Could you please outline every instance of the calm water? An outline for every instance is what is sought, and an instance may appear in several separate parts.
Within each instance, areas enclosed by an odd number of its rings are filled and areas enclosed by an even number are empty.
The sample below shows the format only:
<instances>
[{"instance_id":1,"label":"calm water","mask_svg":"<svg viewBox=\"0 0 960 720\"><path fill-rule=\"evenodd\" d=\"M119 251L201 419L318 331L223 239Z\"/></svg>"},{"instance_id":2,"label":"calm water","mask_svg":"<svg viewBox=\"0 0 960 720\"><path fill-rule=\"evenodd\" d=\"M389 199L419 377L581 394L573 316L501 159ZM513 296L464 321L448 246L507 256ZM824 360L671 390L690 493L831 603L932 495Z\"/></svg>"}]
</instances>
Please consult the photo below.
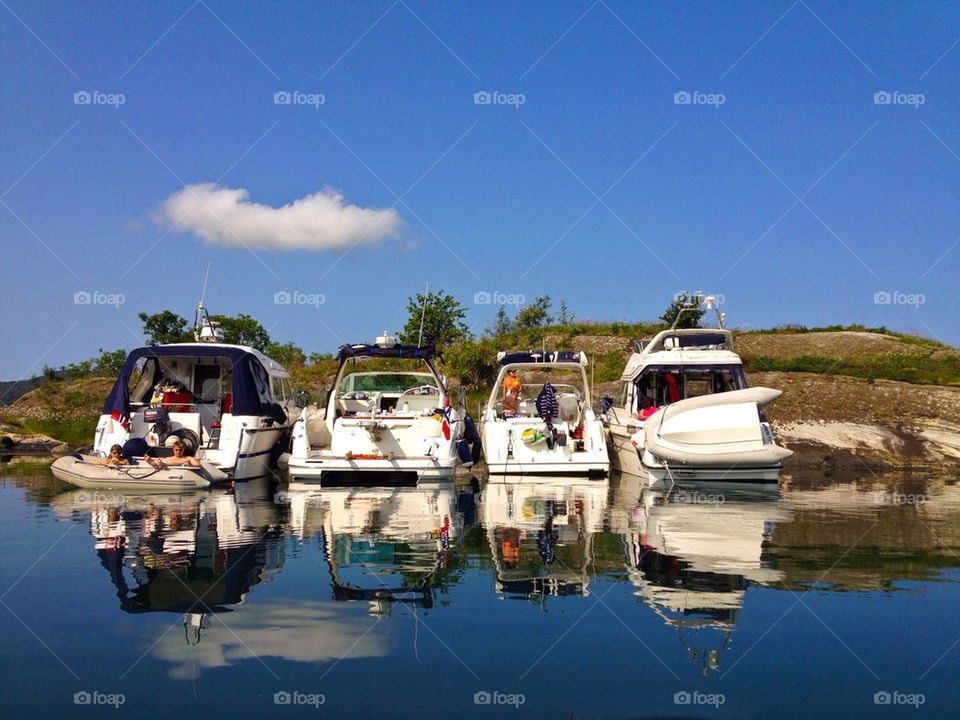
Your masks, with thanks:
<instances>
[{"instance_id":1,"label":"calm water","mask_svg":"<svg viewBox=\"0 0 960 720\"><path fill-rule=\"evenodd\" d=\"M558 717L957 717L960 713L957 676L960 669L960 488L942 481L872 477L795 482L766 497L686 490L667 495L642 491L636 480L504 482L492 479L412 489L341 488L313 492L264 482L184 496L69 490L40 466L0 468L0 622L2 637L0 706L4 717L71 715L81 717Z\"/></svg>"}]
</instances>

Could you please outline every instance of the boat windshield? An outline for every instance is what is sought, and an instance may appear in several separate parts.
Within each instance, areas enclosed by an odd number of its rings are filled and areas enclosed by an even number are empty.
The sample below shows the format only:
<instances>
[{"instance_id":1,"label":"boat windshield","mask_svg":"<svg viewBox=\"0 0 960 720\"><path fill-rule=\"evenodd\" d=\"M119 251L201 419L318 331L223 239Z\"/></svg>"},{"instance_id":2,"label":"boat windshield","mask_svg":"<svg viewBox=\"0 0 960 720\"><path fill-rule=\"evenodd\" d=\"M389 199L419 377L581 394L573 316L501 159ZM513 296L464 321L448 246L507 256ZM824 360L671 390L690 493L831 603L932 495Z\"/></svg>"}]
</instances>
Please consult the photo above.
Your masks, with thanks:
<instances>
[{"instance_id":1,"label":"boat windshield","mask_svg":"<svg viewBox=\"0 0 960 720\"><path fill-rule=\"evenodd\" d=\"M738 365L718 365L650 366L645 368L636 382L639 396L650 398L656 407L683 399L718 393L744 389L748 387L742 366Z\"/></svg>"},{"instance_id":2,"label":"boat windshield","mask_svg":"<svg viewBox=\"0 0 960 720\"><path fill-rule=\"evenodd\" d=\"M343 378L337 392L341 394L352 392L377 393L402 393L413 388L428 386L439 389L435 378L428 374L385 372L377 373L351 373Z\"/></svg>"}]
</instances>

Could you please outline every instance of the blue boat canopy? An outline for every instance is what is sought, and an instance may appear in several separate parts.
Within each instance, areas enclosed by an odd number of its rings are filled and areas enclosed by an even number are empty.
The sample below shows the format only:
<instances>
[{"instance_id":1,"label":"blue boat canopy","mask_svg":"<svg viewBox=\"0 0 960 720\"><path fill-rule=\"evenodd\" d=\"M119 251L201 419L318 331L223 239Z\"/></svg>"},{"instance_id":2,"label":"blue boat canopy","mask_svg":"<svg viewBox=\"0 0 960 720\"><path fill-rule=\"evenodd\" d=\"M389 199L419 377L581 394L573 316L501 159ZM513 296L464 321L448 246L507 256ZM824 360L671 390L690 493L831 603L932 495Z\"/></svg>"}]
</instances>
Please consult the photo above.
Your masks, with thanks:
<instances>
[{"instance_id":1,"label":"blue boat canopy","mask_svg":"<svg viewBox=\"0 0 960 720\"><path fill-rule=\"evenodd\" d=\"M275 416L275 406L271 401L269 376L260 359L250 350L237 346L199 343L150 346L135 349L128 356L104 404L103 413L124 419L129 418L129 383L138 362L144 358L183 357L201 357L226 358L231 364L232 415ZM158 362L154 377L150 383L151 387L160 380L160 371Z\"/></svg>"},{"instance_id":2,"label":"blue boat canopy","mask_svg":"<svg viewBox=\"0 0 960 720\"><path fill-rule=\"evenodd\" d=\"M338 349L338 358L341 362L347 359L365 357L384 358L417 359L427 360L440 357L434 345L414 346L397 345L390 347L384 347L373 344L360 344L348 345L344 344Z\"/></svg>"},{"instance_id":3,"label":"blue boat canopy","mask_svg":"<svg viewBox=\"0 0 960 720\"><path fill-rule=\"evenodd\" d=\"M498 354L498 361L501 366L524 363L534 364L559 363L586 364L586 357L580 351L527 351L525 352L502 352Z\"/></svg>"}]
</instances>

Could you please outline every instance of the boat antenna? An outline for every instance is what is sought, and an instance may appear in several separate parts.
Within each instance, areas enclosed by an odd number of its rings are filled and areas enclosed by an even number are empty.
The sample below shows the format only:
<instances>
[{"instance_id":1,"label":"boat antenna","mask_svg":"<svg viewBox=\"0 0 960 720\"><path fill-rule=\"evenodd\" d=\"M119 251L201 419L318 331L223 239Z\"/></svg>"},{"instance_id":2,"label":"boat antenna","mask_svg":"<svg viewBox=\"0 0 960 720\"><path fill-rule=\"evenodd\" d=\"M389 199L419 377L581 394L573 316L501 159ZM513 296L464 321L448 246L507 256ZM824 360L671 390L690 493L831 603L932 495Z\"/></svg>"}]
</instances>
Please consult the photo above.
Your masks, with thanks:
<instances>
[{"instance_id":1,"label":"boat antenna","mask_svg":"<svg viewBox=\"0 0 960 720\"><path fill-rule=\"evenodd\" d=\"M207 287L210 269L211 261L208 259L202 290L201 295L199 302L199 306L202 307L205 298L205 294Z\"/></svg>"},{"instance_id":2,"label":"boat antenna","mask_svg":"<svg viewBox=\"0 0 960 720\"><path fill-rule=\"evenodd\" d=\"M208 260L205 276L200 299L195 312L194 329L194 337L197 342L224 342L224 332L218 323L210 320L209 314L204 306L204 300L207 287L210 269L211 261Z\"/></svg>"},{"instance_id":3,"label":"boat antenna","mask_svg":"<svg viewBox=\"0 0 960 720\"><path fill-rule=\"evenodd\" d=\"M430 283L428 282L426 286L423 302L421 316L417 347L419 348L422 343L424 320L425 322L425 312L429 294Z\"/></svg>"}]
</instances>

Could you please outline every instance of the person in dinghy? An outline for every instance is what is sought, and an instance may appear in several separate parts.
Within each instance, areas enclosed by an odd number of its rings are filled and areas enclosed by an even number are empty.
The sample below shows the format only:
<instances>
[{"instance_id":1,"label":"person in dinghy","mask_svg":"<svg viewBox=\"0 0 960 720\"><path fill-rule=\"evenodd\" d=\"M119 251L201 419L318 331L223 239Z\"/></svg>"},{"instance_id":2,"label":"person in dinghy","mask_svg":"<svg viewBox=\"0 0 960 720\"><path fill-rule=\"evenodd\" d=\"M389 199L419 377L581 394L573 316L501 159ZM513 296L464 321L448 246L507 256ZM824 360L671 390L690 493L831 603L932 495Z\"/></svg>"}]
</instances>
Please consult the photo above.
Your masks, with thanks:
<instances>
[{"instance_id":1,"label":"person in dinghy","mask_svg":"<svg viewBox=\"0 0 960 720\"><path fill-rule=\"evenodd\" d=\"M175 466L181 466L200 467L201 463L194 457L185 455L185 447L182 442L178 441L172 446L173 456L165 458L146 458L148 463L155 468L159 468Z\"/></svg>"},{"instance_id":2,"label":"person in dinghy","mask_svg":"<svg viewBox=\"0 0 960 720\"><path fill-rule=\"evenodd\" d=\"M120 444L115 444L110 448L110 453L108 457L100 461L100 464L107 466L124 466L130 464L126 457L123 456L122 452L122 448Z\"/></svg>"}]
</instances>

